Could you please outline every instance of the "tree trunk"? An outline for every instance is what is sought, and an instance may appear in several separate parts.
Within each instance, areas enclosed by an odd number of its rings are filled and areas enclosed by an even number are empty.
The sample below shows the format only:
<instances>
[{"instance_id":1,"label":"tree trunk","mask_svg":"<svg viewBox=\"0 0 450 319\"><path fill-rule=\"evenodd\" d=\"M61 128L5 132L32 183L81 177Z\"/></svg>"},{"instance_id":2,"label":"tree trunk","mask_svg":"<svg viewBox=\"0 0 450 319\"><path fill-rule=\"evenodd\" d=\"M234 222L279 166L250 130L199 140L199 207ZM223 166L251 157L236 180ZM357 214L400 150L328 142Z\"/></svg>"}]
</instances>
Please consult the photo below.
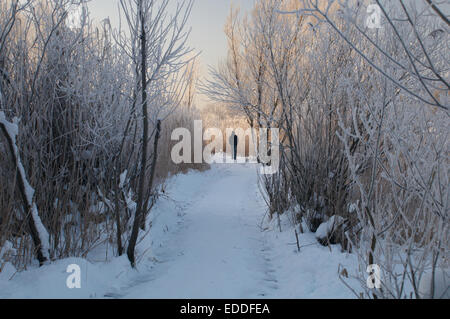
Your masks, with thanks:
<instances>
[{"instance_id":1,"label":"tree trunk","mask_svg":"<svg viewBox=\"0 0 450 319\"><path fill-rule=\"evenodd\" d=\"M153 195L152 192L154 180L154 177L156 169L158 149L158 142L160 137L161 127L161 122L159 119L157 122L156 132L154 140L154 148L151 166L150 171L150 177L148 186L149 192L150 193L145 202L142 221L141 226L142 230L145 230L145 225L146 217L148 214L148 210L147 210L150 197Z\"/></svg>"},{"instance_id":2,"label":"tree trunk","mask_svg":"<svg viewBox=\"0 0 450 319\"><path fill-rule=\"evenodd\" d=\"M116 168L114 185L115 189L115 208L116 230L117 246L118 252L118 256L120 256L123 254L122 235L121 219L120 214L120 206L119 208L120 203L119 194L121 191L118 184L119 182L119 172Z\"/></svg>"},{"instance_id":3,"label":"tree trunk","mask_svg":"<svg viewBox=\"0 0 450 319\"><path fill-rule=\"evenodd\" d=\"M141 89L143 121L143 137L142 142L143 144L141 162L141 169L138 190L138 199L132 231L127 250L127 255L132 267L135 267L135 248L142 216L144 208L144 194L146 171L147 154L148 144L148 134L149 128L147 104L147 81L146 62L147 58L146 53L146 37L144 13L143 14L142 2L139 2L139 8L138 6L141 29L141 33L140 37L141 43Z\"/></svg>"}]
</instances>

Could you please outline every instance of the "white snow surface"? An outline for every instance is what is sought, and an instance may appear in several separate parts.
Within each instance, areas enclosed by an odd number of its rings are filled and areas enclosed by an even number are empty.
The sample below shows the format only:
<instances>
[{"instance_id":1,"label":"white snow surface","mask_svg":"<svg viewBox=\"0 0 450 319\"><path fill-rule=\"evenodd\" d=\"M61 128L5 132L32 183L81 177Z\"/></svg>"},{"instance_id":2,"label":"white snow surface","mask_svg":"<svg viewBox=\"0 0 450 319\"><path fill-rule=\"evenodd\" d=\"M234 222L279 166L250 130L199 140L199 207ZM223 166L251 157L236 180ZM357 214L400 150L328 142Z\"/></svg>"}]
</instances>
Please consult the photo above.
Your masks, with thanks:
<instances>
[{"instance_id":1,"label":"white snow surface","mask_svg":"<svg viewBox=\"0 0 450 319\"><path fill-rule=\"evenodd\" d=\"M441 268L437 268L435 272L434 289L432 287L433 279L433 275L430 271L424 274L420 282L419 288L419 292L422 298L426 299L435 298L450 299L450 275L448 271ZM433 291L433 294L430 292Z\"/></svg>"},{"instance_id":2,"label":"white snow surface","mask_svg":"<svg viewBox=\"0 0 450 319\"><path fill-rule=\"evenodd\" d=\"M192 171L170 178L166 193L168 197L162 197L150 213L148 223L152 224L148 234L141 232L137 250L137 270L131 269L126 256L111 258L111 248L99 247L85 258L69 258L17 273L10 263L5 265L0 273L0 298L232 298L354 298L354 294L338 279L338 267L340 263L350 274L356 270L357 260L354 255L342 253L338 246L324 247L319 244L312 233L299 234L300 252L297 251L295 235L287 214L281 216L281 233L276 219L268 221L266 214L267 209L257 185L257 166L253 164L213 164L210 170L203 172ZM81 269L81 288L68 289L65 283L70 274L65 271L69 264L78 264ZM352 287L358 288L358 283L349 281Z\"/></svg>"}]
</instances>

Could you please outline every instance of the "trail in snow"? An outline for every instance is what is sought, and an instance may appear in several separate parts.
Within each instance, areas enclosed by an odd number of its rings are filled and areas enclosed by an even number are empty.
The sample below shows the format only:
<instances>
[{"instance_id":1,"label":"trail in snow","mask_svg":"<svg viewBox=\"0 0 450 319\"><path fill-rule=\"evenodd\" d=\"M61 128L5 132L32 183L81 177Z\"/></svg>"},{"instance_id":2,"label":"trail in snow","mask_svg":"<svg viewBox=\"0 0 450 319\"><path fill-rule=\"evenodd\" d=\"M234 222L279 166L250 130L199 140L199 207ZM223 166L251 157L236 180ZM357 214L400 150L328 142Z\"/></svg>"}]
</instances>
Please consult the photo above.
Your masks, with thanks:
<instances>
[{"instance_id":1,"label":"trail in snow","mask_svg":"<svg viewBox=\"0 0 450 319\"><path fill-rule=\"evenodd\" d=\"M137 250L137 270L131 269L126 256L113 257L114 246L108 245L107 241L90 252L86 258L69 258L58 260L39 268L36 264L27 271L17 272L11 264L6 264L0 274L0 298L226 298L351 298L355 296L339 280L337 272L339 263L347 268L349 273L353 273L358 263L354 255L341 253L339 247L323 247L318 244L313 233L298 234L302 251L297 252L294 231L287 212L281 216L281 233L275 218L271 223L266 220L260 228L267 208L258 188L255 164L213 164L210 170L204 172L192 171L169 178L167 196L160 199L150 213L148 222L151 226L147 235L141 232ZM80 265L82 278L80 289L69 289L65 283L68 277L67 266L72 264Z\"/></svg>"},{"instance_id":2,"label":"trail in snow","mask_svg":"<svg viewBox=\"0 0 450 319\"><path fill-rule=\"evenodd\" d=\"M199 189L190 199L190 204L185 213L183 226L157 254L159 262L150 269L150 277L142 277L143 282L125 289L122 297L129 298L248 298L265 296L269 291L277 288L270 261L264 254L263 237L259 225L265 211L265 203L260 199L255 172L256 168L252 165L224 164L217 164L205 175L214 175L214 179L208 181L206 176Z\"/></svg>"},{"instance_id":3,"label":"trail in snow","mask_svg":"<svg viewBox=\"0 0 450 319\"><path fill-rule=\"evenodd\" d=\"M178 186L173 196L181 202L189 204L183 209L183 219L178 230L172 233L169 240L153 252L158 262L143 263L141 270L142 275L135 278L127 287L123 288L113 297L132 298L303 298L350 298L354 297L338 278L337 272L339 263L350 270L356 263L355 256L341 253L339 246L329 247L320 246L312 233L300 234L299 239L302 246L301 253L297 252L293 228L287 216L283 216L281 234L276 220L271 223L264 222L264 232L261 226L267 207L261 196L257 181L256 166L251 164L214 164L209 171L188 176Z\"/></svg>"}]
</instances>

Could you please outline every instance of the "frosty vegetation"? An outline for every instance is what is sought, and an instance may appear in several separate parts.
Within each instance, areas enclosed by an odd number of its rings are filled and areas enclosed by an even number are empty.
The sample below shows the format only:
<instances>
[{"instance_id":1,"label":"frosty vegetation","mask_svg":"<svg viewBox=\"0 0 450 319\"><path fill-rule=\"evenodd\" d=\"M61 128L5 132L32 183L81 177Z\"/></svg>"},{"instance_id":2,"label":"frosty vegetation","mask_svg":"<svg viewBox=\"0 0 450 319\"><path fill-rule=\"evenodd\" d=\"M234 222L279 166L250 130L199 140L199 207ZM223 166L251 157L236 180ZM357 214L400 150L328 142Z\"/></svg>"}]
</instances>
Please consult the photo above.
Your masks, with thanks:
<instances>
[{"instance_id":1,"label":"frosty vegetation","mask_svg":"<svg viewBox=\"0 0 450 319\"><path fill-rule=\"evenodd\" d=\"M419 298L424 295L437 298L449 295L449 102L449 21L438 5L430 5L431 1L374 1L381 9L381 29L371 29L366 26L368 1L260 0L249 14L241 14L238 9L232 9L225 30L228 40L228 57L218 69L211 69L211 80L203 83L202 90L213 99L242 114L251 127L276 127L280 129L280 171L275 176L260 176L271 217L275 217L293 209L301 232L303 222L313 233L319 228L318 239L323 245L340 243L343 249L359 255L360 273L352 275L360 280L366 293L357 297L388 298ZM366 289L367 265L378 264L382 271L382 286L380 290Z\"/></svg>"},{"instance_id":2,"label":"frosty vegetation","mask_svg":"<svg viewBox=\"0 0 450 319\"><path fill-rule=\"evenodd\" d=\"M193 93L185 94L195 81L192 71L194 60L186 41L189 31L184 27L192 5L189 1L179 6L175 14L167 15L168 1L130 0L120 1L119 11L127 27L116 31L106 19L98 26L94 26L82 1L58 0L35 0L25 1L8 0L0 2L0 246L4 248L0 268L6 262L11 262L19 269L23 269L37 258L40 264L69 256L84 256L97 245L113 245L118 256L128 250L130 261L134 263L134 246L129 244L130 238L135 241L140 228L145 228L145 218L163 189L164 180L168 175L189 168L201 168L205 165L177 167L170 162L170 133L174 127L192 127L194 116ZM80 13L74 19L72 12Z\"/></svg>"},{"instance_id":3,"label":"frosty vegetation","mask_svg":"<svg viewBox=\"0 0 450 319\"><path fill-rule=\"evenodd\" d=\"M127 253L131 266L135 265L135 244L153 205L164 192L164 181L167 176L190 168L205 169L207 164L172 164L171 157L171 131L179 126L192 130L194 120L203 117L208 127L241 127L242 119L252 128L278 128L280 132L280 168L278 174L258 176L271 219L293 211L296 232L313 231L321 245L340 244L343 249L359 256L359 273L339 269L344 284L350 275L360 281L363 294L354 291L358 298L449 298L449 199L450 195L449 164L449 71L450 51L448 47L450 24L441 1L408 1L258 0L248 14L232 7L225 28L228 46L228 58L201 83L200 91L217 104L202 113L194 107L198 72L195 57L187 44L189 33L186 23L192 8L192 1L181 1L173 13L168 14L168 0L120 0L121 27L115 30L106 19L99 26L92 23L83 1L63 0L0 0L0 271L3 264L10 261L18 270L70 256L85 257L93 248L104 244L113 246L116 255ZM368 3L376 3L381 9L381 28L370 29L366 24ZM381 266L381 289L368 289L366 267L373 264ZM76 20L70 14L75 10L81 14Z\"/></svg>"}]
</instances>

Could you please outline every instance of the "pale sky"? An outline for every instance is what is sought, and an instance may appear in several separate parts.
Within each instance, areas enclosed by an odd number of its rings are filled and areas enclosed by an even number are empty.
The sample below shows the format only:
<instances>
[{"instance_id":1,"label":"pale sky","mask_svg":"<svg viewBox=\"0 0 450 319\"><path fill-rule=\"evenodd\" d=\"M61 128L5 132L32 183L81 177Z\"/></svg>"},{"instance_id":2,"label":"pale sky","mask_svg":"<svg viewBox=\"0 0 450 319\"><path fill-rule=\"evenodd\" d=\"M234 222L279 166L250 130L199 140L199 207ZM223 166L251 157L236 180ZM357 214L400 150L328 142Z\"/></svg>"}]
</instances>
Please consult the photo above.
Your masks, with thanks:
<instances>
[{"instance_id":1,"label":"pale sky","mask_svg":"<svg viewBox=\"0 0 450 319\"><path fill-rule=\"evenodd\" d=\"M251 8L253 4L253 0L195 0L188 26L192 28L189 43L190 47L195 48L196 52L201 52L200 61L202 70L206 71L208 65L216 66L219 60L226 57L226 39L223 30L226 19L230 11L230 5L239 6L243 11ZM99 22L105 18L109 17L113 26L118 26L118 0L91 0L88 5L92 17L95 21ZM172 3L177 3L178 0L171 0Z\"/></svg>"}]
</instances>

